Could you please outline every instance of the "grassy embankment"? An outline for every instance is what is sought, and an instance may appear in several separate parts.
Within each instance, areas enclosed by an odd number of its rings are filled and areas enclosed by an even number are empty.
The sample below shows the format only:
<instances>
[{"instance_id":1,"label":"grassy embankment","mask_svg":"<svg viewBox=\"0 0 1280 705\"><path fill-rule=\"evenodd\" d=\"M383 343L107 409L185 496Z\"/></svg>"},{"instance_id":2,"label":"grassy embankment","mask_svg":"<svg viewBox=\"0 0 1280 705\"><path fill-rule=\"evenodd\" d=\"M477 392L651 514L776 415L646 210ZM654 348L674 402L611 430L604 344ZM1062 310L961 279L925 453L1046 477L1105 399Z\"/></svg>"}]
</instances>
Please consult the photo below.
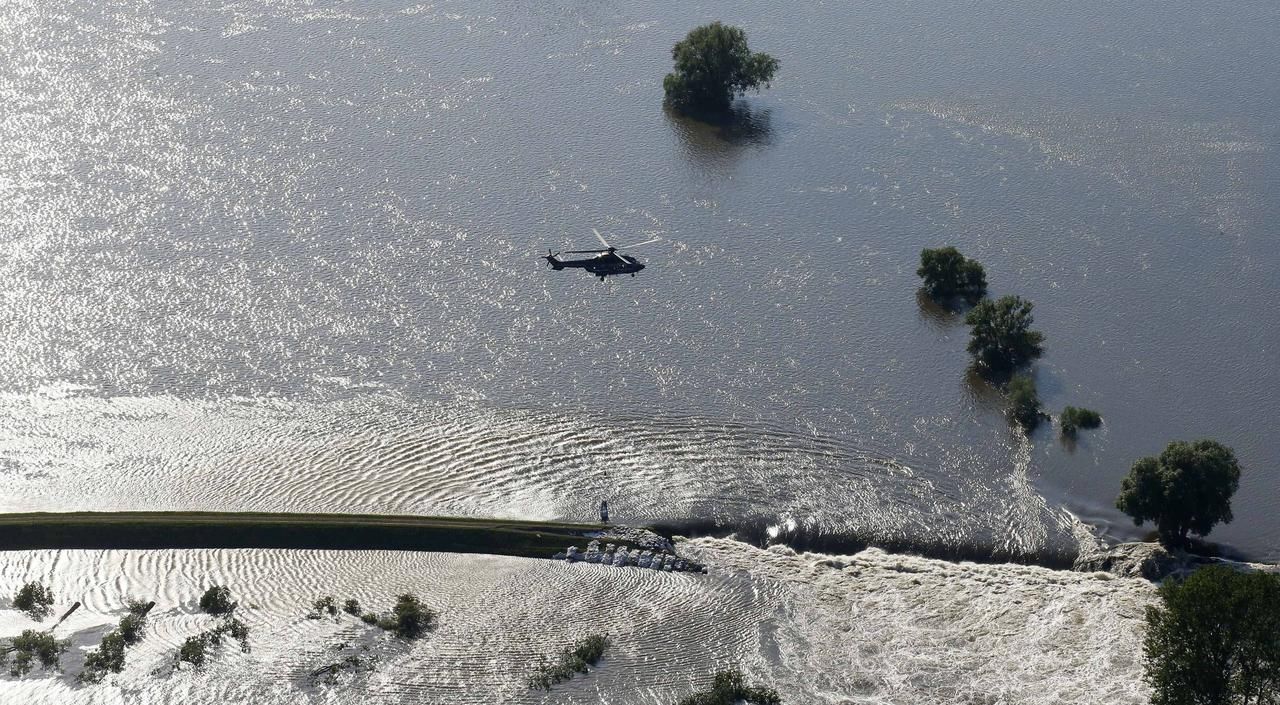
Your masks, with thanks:
<instances>
[{"instance_id":1,"label":"grassy embankment","mask_svg":"<svg viewBox=\"0 0 1280 705\"><path fill-rule=\"evenodd\" d=\"M477 553L546 558L572 544L584 545L586 533L605 529L603 525L487 519L380 515L184 512L81 512L0 514L0 550L63 549L266 548L315 549L373 549Z\"/></svg>"}]
</instances>

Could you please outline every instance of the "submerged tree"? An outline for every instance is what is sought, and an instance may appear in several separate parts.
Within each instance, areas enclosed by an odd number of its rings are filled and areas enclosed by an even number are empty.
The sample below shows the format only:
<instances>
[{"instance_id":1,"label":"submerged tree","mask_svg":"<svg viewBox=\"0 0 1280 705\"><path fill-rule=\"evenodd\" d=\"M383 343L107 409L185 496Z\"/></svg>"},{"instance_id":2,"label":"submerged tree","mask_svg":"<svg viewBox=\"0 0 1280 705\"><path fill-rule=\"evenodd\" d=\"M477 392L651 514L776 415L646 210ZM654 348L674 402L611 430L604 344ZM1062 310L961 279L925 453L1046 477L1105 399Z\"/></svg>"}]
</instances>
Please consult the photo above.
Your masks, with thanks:
<instances>
[{"instance_id":1,"label":"submerged tree","mask_svg":"<svg viewBox=\"0 0 1280 705\"><path fill-rule=\"evenodd\" d=\"M393 612L394 617L392 630L400 637L409 640L418 638L435 626L435 612L422 604L415 595L407 593L398 596Z\"/></svg>"},{"instance_id":2,"label":"submerged tree","mask_svg":"<svg viewBox=\"0 0 1280 705\"><path fill-rule=\"evenodd\" d=\"M1008 413L1011 419L1029 433L1037 427L1043 414L1034 379L1027 375L1017 375L1010 380L1006 389L1010 404Z\"/></svg>"},{"instance_id":3,"label":"submerged tree","mask_svg":"<svg viewBox=\"0 0 1280 705\"><path fill-rule=\"evenodd\" d=\"M776 690L763 686L747 686L745 677L740 670L721 670L714 675L712 685L709 690L696 693L681 700L679 705L730 705L741 702L745 702L751 705L781 705L781 699Z\"/></svg>"},{"instance_id":4,"label":"submerged tree","mask_svg":"<svg viewBox=\"0 0 1280 705\"><path fill-rule=\"evenodd\" d=\"M13 606L37 621L42 621L51 613L54 597L52 590L38 581L33 581L25 584L18 590L13 599Z\"/></svg>"},{"instance_id":5,"label":"submerged tree","mask_svg":"<svg viewBox=\"0 0 1280 705\"><path fill-rule=\"evenodd\" d=\"M1166 581L1159 589L1161 605L1146 609L1147 631L1144 639L1145 679L1152 688L1152 705L1273 705L1280 702L1280 576L1257 573L1242 573L1225 566L1210 566L1197 571L1184 581Z\"/></svg>"},{"instance_id":6,"label":"submerged tree","mask_svg":"<svg viewBox=\"0 0 1280 705\"><path fill-rule=\"evenodd\" d=\"M1133 519L1137 526L1151 520L1156 525L1161 541L1170 546L1186 546L1188 532L1205 537L1218 522L1228 523L1232 522L1231 498L1239 486L1240 468L1232 451L1219 443L1205 439L1192 443L1177 441L1170 443L1158 457L1145 457L1136 461L1122 483L1116 506Z\"/></svg>"},{"instance_id":7,"label":"submerged tree","mask_svg":"<svg viewBox=\"0 0 1280 705\"><path fill-rule=\"evenodd\" d=\"M667 102L676 109L685 112L723 113L727 111L734 98L745 94L747 90L768 86L780 65L777 59L765 53L751 53L748 47L746 35L742 29L714 22L694 29L673 48L674 71L666 76L663 83Z\"/></svg>"},{"instance_id":8,"label":"submerged tree","mask_svg":"<svg viewBox=\"0 0 1280 705\"><path fill-rule=\"evenodd\" d=\"M922 250L917 274L923 281L923 288L926 294L935 301L945 304L959 298L971 304L977 302L985 295L987 286L985 271L982 265L975 260L964 257L955 247L948 246L942 248Z\"/></svg>"},{"instance_id":9,"label":"submerged tree","mask_svg":"<svg viewBox=\"0 0 1280 705\"><path fill-rule=\"evenodd\" d=\"M47 632L32 630L25 630L18 636L13 638L9 648L0 650L0 664L4 663L11 657L10 675L20 677L29 672L37 660L44 669L58 666L60 658L69 646L69 641L59 640Z\"/></svg>"},{"instance_id":10,"label":"submerged tree","mask_svg":"<svg viewBox=\"0 0 1280 705\"><path fill-rule=\"evenodd\" d=\"M235 608L235 604L231 599L231 593L228 587L215 585L207 589L200 599L199 604L202 611L215 615L227 614Z\"/></svg>"},{"instance_id":11,"label":"submerged tree","mask_svg":"<svg viewBox=\"0 0 1280 705\"><path fill-rule=\"evenodd\" d=\"M1099 413L1090 409L1066 406L1060 417L1061 432L1065 436L1074 438L1078 429L1093 429L1100 426L1102 420Z\"/></svg>"},{"instance_id":12,"label":"submerged tree","mask_svg":"<svg viewBox=\"0 0 1280 705\"><path fill-rule=\"evenodd\" d=\"M981 371L988 374L1003 374L1015 369L1040 356L1043 352L1043 334L1030 328L1034 321L1032 314L1033 303L1016 296L1008 295L994 301L987 299L980 302L966 315L965 322L972 327L970 341L967 348Z\"/></svg>"},{"instance_id":13,"label":"submerged tree","mask_svg":"<svg viewBox=\"0 0 1280 705\"><path fill-rule=\"evenodd\" d=\"M530 688L549 690L555 685L572 678L579 673L585 674L599 661L610 644L607 634L593 634L582 639L562 651L556 663L549 663L544 660L542 664L526 681Z\"/></svg>"}]
</instances>

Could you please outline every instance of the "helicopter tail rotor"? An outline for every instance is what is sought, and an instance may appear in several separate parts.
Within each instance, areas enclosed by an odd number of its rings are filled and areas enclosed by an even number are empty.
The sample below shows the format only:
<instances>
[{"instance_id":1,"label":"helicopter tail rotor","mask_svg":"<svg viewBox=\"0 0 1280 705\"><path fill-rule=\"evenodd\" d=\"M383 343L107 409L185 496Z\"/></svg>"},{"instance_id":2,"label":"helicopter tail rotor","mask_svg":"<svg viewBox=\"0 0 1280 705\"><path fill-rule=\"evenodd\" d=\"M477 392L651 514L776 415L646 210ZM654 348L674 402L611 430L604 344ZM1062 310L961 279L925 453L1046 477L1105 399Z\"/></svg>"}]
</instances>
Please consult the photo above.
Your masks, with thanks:
<instances>
[{"instance_id":1,"label":"helicopter tail rotor","mask_svg":"<svg viewBox=\"0 0 1280 705\"><path fill-rule=\"evenodd\" d=\"M560 270L564 268L560 261L556 258L556 254L554 254L548 249L548 255L541 257L546 260L553 270Z\"/></svg>"}]
</instances>

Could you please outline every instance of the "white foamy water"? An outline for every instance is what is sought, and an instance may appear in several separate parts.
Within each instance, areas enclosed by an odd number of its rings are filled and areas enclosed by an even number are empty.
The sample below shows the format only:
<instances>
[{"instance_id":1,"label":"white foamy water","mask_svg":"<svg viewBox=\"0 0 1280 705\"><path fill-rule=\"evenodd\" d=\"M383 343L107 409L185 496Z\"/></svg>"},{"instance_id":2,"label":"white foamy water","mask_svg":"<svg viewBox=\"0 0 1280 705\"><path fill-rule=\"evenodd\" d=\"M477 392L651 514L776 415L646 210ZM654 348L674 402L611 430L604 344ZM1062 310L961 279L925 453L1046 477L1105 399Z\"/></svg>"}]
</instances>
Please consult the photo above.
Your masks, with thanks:
<instances>
[{"instance_id":1,"label":"white foamy water","mask_svg":"<svg viewBox=\"0 0 1280 705\"><path fill-rule=\"evenodd\" d=\"M388 552L194 550L186 551L41 551L0 553L0 594L10 595L23 580L40 579L53 586L62 611L76 598L85 606L57 630L75 645L62 659L62 673L35 672L19 680L0 678L0 702L47 703L436 703L562 702L669 703L705 684L714 668L734 664L783 693L787 703L1142 703L1147 695L1140 681L1140 613L1155 593L1148 582L1022 566L951 563L869 550L846 557L757 549L731 540L699 539L684 547L713 566L709 575L695 576L517 558ZM251 654L225 647L203 672L171 672L177 645L213 622L195 607L200 592L211 583L230 585L251 630ZM316 595L330 593L385 610L401 591L413 591L440 613L438 630L409 645L351 618L308 620L304 616ZM129 651L126 671L99 686L76 684L86 652L121 615L125 596L157 600L145 641ZM598 668L544 695L523 689L522 679L539 661L578 637L608 631L614 643ZM374 670L331 685L313 683L310 672L354 652L377 663ZM0 633L7 636L36 625L0 603Z\"/></svg>"}]
</instances>

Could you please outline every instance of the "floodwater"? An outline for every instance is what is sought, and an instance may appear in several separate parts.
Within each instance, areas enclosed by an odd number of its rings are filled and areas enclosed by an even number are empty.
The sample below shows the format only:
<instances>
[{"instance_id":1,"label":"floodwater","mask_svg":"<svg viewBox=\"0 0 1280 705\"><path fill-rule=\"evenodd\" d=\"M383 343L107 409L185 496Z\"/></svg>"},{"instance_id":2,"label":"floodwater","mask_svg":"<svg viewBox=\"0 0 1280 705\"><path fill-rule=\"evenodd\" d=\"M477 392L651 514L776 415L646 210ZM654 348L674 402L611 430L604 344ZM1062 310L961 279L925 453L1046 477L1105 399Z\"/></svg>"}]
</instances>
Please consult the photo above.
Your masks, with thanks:
<instances>
[{"instance_id":1,"label":"floodwater","mask_svg":"<svg viewBox=\"0 0 1280 705\"><path fill-rule=\"evenodd\" d=\"M1026 566L953 563L868 550L850 558L795 553L783 547L763 550L735 541L702 538L685 548L716 566L705 576L528 559L423 553L292 551L41 551L0 553L0 590L7 594L33 575L78 595L85 605L54 632L72 643L57 674L42 672L0 680L0 698L6 702L74 704L334 703L633 703L668 705L708 684L712 670L732 663L756 682L777 688L789 703L934 703L952 705L993 702L1142 705L1150 695L1141 681L1139 622L1155 591L1147 581ZM386 609L399 591L413 591L438 613L438 628L416 643L401 642L349 616L308 620L311 601L322 594L356 598L368 609ZM180 643L217 622L197 609L198 595L213 581L234 586L238 615L249 628L249 654L231 646L212 650L204 671L172 668ZM127 651L125 670L100 686L77 686L86 653L121 616L127 596L156 601L144 640ZM540 663L584 635L607 632L613 643L595 669L544 693L526 689L524 680ZM311 674L354 655L373 670L347 670L332 683ZM0 628L12 633L36 625L12 609L0 609Z\"/></svg>"},{"instance_id":2,"label":"floodwater","mask_svg":"<svg viewBox=\"0 0 1280 705\"><path fill-rule=\"evenodd\" d=\"M4 509L164 508L345 510L587 518L604 497L620 519L792 522L813 531L1030 558L1073 553L1081 518L1109 537L1140 535L1110 504L1130 463L1176 439L1214 437L1235 448L1245 468L1233 522L1213 534L1255 558L1280 559L1280 439L1270 432L1280 372L1277 125L1280 6L1265 0L1210 7L1199 3L736 3L280 2L9 2L0 7L0 204L1 452L0 501ZM1007 427L998 395L966 374L965 326L917 300L914 267L920 248L950 243L985 263L994 293L1030 297L1049 350L1034 371L1049 410L1071 403L1101 410L1106 425L1068 448L1048 426L1026 442ZM754 47L777 54L783 67L772 89L743 101L736 128L711 128L663 112L660 85L671 43L691 27L714 17L746 27ZM649 268L605 285L579 271L550 272L538 253L595 246L594 227L620 245L660 236L663 241L635 251Z\"/></svg>"},{"instance_id":3,"label":"floodwater","mask_svg":"<svg viewBox=\"0 0 1280 705\"><path fill-rule=\"evenodd\" d=\"M347 3L284 0L273 3L8 3L1 8L0 271L4 271L0 504L5 509L190 508L452 513L587 519L605 497L617 518L786 522L818 532L1032 559L1071 554L1086 522L1106 536L1139 535L1110 505L1129 463L1175 439L1216 438L1233 447L1246 467L1232 523L1212 535L1257 558L1280 558L1280 440L1269 431L1280 359L1277 170L1276 4L927 4ZM914 265L920 248L950 242L986 264L993 291L1032 298L1049 351L1035 369L1044 403L1098 408L1107 424L1068 448L1048 426L1027 441L1008 428L997 395L966 373L964 324L917 301ZM782 58L773 88L743 102L737 128L712 128L668 115L659 100L670 45L689 28L714 17L749 28L752 45ZM602 284L578 271L549 272L538 253L594 246L593 227L618 244L664 238L637 252L649 269Z\"/></svg>"},{"instance_id":4,"label":"floodwater","mask_svg":"<svg viewBox=\"0 0 1280 705\"><path fill-rule=\"evenodd\" d=\"M1280 81L1280 5L1270 0L1212 4L1190 2L732 3L279 0L229 3L12 0L0 11L0 510L167 509L401 512L588 520L607 498L615 520L775 527L785 536L869 541L931 553L1061 564L1084 542L1142 535L1110 506L1128 465L1175 439L1214 438L1234 447L1245 468L1233 522L1212 535L1254 558L1280 560L1280 437L1273 433L1279 374ZM3 681L0 691L25 702L187 702L196 697L285 701L520 701L527 662L591 626L619 634L614 666L557 691L564 701L670 702L732 660L803 702L1142 702L1137 625L1151 587L1024 566L966 566L866 551L854 567L706 538L693 547L715 567L708 577L606 572L598 567L475 557L319 552L17 552L0 560L0 595L34 577L86 602L62 675ZM1031 298L1049 350L1034 372L1048 409L1097 408L1106 423L1068 447L1048 425L1027 439L1008 428L998 395L966 373L965 326L916 298L918 250L950 243L986 264L993 292ZM782 60L775 85L741 102L736 127L712 128L664 112L660 92L671 45L693 26L715 18L747 28L753 46ZM206 580L225 579L253 605L254 653L223 655L208 675L163 673L175 645L202 627L191 605ZM410 649L348 624L300 617L318 590L378 599L393 589L417 589L442 611L442 632ZM83 656L132 592L158 599L157 628L110 686L75 686ZM633 252L649 265L637 276L599 282L579 271L550 272L540 253L595 247L594 227L618 245L663 238ZM342 641L369 647L387 667L333 690L300 676ZM0 602L5 634L29 625Z\"/></svg>"}]
</instances>

